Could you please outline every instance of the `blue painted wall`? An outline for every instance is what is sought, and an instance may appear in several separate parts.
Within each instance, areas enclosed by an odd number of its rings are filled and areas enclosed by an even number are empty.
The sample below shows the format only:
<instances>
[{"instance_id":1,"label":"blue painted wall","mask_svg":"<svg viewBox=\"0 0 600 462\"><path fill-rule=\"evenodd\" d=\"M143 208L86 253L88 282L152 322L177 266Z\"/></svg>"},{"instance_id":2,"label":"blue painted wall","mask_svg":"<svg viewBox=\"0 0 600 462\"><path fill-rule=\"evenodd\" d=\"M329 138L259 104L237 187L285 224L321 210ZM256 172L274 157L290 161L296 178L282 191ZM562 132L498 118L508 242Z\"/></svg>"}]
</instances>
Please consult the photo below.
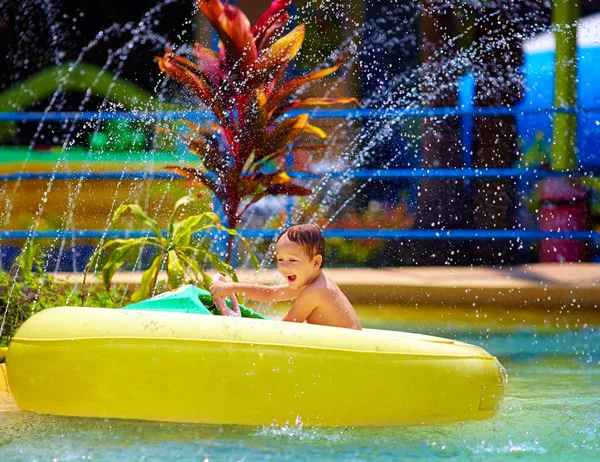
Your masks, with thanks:
<instances>
[{"instance_id":1,"label":"blue painted wall","mask_svg":"<svg viewBox=\"0 0 600 462\"><path fill-rule=\"evenodd\" d=\"M526 92L520 107L552 107L554 102L554 51L549 52L526 53L524 68ZM581 48L578 53L579 60L578 75L579 80L578 97L578 105L583 108L600 108L600 48ZM578 117L578 156L579 164L583 167L600 167L600 112L579 112ZM522 150L526 152L535 139L536 132L540 131L544 134L544 138L549 146L551 142L552 132L552 115L534 115L528 114L517 118L519 130L523 143Z\"/></svg>"}]
</instances>

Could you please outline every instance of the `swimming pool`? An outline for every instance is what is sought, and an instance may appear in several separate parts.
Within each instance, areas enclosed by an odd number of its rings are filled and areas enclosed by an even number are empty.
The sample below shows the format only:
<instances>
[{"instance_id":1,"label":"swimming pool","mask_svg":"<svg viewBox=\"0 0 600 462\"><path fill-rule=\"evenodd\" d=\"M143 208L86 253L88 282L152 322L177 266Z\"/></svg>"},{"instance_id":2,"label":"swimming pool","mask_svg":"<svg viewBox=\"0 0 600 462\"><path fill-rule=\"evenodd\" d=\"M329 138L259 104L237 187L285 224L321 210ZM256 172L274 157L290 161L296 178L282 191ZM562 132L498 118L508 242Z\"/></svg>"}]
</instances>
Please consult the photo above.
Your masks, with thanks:
<instances>
[{"instance_id":1,"label":"swimming pool","mask_svg":"<svg viewBox=\"0 0 600 462\"><path fill-rule=\"evenodd\" d=\"M501 324L492 316L484 318L485 322L458 322L463 315L460 310L455 310L446 322L439 322L439 315L393 319L388 310L359 309L370 327L383 327L443 335L480 345L497 356L509 372L509 380L506 398L501 412L491 420L448 425L380 428L307 428L293 422L283 427L251 427L199 425L105 419L86 419L37 415L15 411L0 413L0 452L3 460L158 460L187 459L217 461L224 460L396 460L429 459L472 460L537 459L541 456L566 460L598 460L600 456L600 337L597 314L569 315L569 325L536 324L535 318L528 319L527 327L520 325ZM540 319L557 319L557 315L539 314Z\"/></svg>"}]
</instances>

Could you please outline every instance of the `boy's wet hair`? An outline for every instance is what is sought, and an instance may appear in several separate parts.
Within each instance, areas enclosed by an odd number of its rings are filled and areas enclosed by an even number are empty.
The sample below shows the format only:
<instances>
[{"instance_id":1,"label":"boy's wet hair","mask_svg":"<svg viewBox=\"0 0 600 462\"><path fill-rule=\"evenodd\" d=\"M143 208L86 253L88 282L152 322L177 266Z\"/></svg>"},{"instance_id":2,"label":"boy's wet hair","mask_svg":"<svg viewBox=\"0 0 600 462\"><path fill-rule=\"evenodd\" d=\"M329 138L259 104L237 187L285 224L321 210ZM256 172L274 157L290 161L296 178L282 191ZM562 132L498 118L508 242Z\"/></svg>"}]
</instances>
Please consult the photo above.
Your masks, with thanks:
<instances>
[{"instance_id":1,"label":"boy's wet hair","mask_svg":"<svg viewBox=\"0 0 600 462\"><path fill-rule=\"evenodd\" d=\"M308 256L311 259L320 254L322 258L320 268L322 268L325 260L325 239L319 227L313 224L293 225L282 232L277 239L277 243L283 236L287 236L290 241L301 245Z\"/></svg>"}]
</instances>

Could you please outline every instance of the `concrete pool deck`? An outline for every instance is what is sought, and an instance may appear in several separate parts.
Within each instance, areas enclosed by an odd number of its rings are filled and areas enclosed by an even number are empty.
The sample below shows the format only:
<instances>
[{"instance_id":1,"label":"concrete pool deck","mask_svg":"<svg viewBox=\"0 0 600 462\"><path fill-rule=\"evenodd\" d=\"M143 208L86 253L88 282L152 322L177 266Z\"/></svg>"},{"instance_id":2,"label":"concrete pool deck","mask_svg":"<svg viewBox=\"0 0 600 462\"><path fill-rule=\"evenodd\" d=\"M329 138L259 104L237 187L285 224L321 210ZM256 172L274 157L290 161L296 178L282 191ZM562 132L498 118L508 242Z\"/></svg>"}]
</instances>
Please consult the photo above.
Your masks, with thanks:
<instances>
[{"instance_id":1,"label":"concrete pool deck","mask_svg":"<svg viewBox=\"0 0 600 462\"><path fill-rule=\"evenodd\" d=\"M386 305L397 304L446 306L505 305L527 309L559 309L566 307L593 310L600 307L600 263L565 263L561 264L535 264L501 267L403 267L374 269L368 268L326 269L326 273L336 282L354 304ZM283 281L275 270L264 270L257 274L251 271L242 270L237 273L242 281L272 284ZM114 282L136 284L141 280L141 272L122 272L115 275ZM82 274L60 273L57 278L73 283L81 281ZM158 278L166 281L166 274Z\"/></svg>"}]
</instances>

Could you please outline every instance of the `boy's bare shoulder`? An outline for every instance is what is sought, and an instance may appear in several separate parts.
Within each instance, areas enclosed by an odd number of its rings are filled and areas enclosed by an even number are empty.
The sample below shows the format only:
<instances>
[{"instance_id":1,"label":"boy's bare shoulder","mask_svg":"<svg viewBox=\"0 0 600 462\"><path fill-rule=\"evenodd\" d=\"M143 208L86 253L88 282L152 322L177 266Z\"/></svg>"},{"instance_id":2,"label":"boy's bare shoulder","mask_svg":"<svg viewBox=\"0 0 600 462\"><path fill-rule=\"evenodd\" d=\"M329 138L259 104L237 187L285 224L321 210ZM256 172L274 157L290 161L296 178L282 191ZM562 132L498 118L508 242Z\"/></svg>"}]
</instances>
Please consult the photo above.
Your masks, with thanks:
<instances>
[{"instance_id":1,"label":"boy's bare shoulder","mask_svg":"<svg viewBox=\"0 0 600 462\"><path fill-rule=\"evenodd\" d=\"M302 290L302 295L305 296L312 296L317 295L322 292L325 288L325 286L319 282L316 281L311 283Z\"/></svg>"},{"instance_id":2,"label":"boy's bare shoulder","mask_svg":"<svg viewBox=\"0 0 600 462\"><path fill-rule=\"evenodd\" d=\"M318 279L305 288L304 292L307 292L307 295L317 295L321 297L328 295L328 296L332 296L336 295L339 291L338 286L330 279L322 273Z\"/></svg>"}]
</instances>

